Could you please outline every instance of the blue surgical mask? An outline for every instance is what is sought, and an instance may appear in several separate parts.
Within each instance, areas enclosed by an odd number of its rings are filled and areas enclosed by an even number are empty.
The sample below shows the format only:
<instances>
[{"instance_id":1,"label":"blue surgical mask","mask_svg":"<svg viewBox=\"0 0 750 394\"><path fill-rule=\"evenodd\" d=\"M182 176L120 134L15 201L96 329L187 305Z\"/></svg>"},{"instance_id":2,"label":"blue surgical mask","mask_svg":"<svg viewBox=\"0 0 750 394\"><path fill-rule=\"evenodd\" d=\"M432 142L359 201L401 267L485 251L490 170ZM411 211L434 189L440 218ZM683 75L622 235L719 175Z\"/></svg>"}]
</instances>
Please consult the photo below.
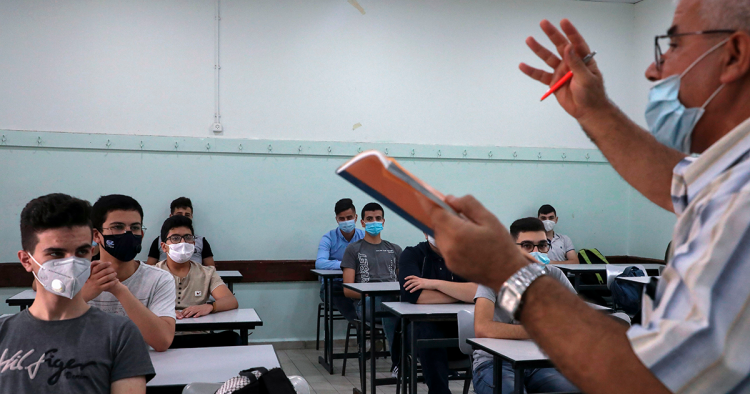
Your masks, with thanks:
<instances>
[{"instance_id":1,"label":"blue surgical mask","mask_svg":"<svg viewBox=\"0 0 750 394\"><path fill-rule=\"evenodd\" d=\"M649 94L649 101L646 108L645 115L648 128L653 136L661 143L686 154L690 154L691 142L691 135L695 126L705 112L705 108L720 91L724 87L724 83L711 95L700 108L686 108L679 100L679 91L681 78L685 76L694 66L709 54L726 43L728 39L714 46L699 57L684 71L678 75L673 75L657 82L651 88Z\"/></svg>"},{"instance_id":2,"label":"blue surgical mask","mask_svg":"<svg viewBox=\"0 0 750 394\"><path fill-rule=\"evenodd\" d=\"M367 222L365 226L365 231L369 234L375 236L379 234L383 229L383 223L379 222Z\"/></svg>"},{"instance_id":3,"label":"blue surgical mask","mask_svg":"<svg viewBox=\"0 0 750 394\"><path fill-rule=\"evenodd\" d=\"M347 220L349 221L344 221L338 222L338 226L341 231L345 233L349 233L353 231L355 228L355 220Z\"/></svg>"},{"instance_id":4,"label":"blue surgical mask","mask_svg":"<svg viewBox=\"0 0 750 394\"><path fill-rule=\"evenodd\" d=\"M547 254L536 251L530 253L530 255L536 259L539 262L546 265L550 263L550 260Z\"/></svg>"}]
</instances>

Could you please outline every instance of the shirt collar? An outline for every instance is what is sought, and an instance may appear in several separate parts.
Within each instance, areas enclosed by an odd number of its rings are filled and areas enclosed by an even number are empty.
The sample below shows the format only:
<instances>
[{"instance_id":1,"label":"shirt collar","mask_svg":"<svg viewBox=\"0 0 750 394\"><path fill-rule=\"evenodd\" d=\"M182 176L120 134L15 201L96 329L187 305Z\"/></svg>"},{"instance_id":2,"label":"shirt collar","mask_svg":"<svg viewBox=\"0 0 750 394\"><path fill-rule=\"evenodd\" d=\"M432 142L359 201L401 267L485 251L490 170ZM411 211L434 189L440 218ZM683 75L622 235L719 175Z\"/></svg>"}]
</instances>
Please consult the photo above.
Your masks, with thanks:
<instances>
[{"instance_id":1,"label":"shirt collar","mask_svg":"<svg viewBox=\"0 0 750 394\"><path fill-rule=\"evenodd\" d=\"M750 150L750 117L716 142L697 158L686 158L685 163L678 164L675 168L673 182L673 195L687 194L688 202L692 200L700 191L719 175L731 167L745 154Z\"/></svg>"}]
</instances>

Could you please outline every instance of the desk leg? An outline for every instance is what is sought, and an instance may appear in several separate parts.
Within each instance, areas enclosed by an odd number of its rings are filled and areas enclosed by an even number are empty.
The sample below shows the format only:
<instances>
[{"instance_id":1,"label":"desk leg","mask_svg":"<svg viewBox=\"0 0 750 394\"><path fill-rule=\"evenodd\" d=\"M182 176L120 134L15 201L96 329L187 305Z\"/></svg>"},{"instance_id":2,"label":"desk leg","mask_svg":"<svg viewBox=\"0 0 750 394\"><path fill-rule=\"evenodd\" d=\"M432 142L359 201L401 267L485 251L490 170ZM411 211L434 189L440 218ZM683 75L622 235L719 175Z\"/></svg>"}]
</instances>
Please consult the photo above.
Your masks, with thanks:
<instances>
[{"instance_id":1,"label":"desk leg","mask_svg":"<svg viewBox=\"0 0 750 394\"><path fill-rule=\"evenodd\" d=\"M326 278L326 286L324 292L324 316L325 314L324 322L326 325L325 341L327 361L330 367L329 371L330 375L334 373L333 358L333 344L334 340L333 331L333 305L332 296L333 278Z\"/></svg>"},{"instance_id":2,"label":"desk leg","mask_svg":"<svg viewBox=\"0 0 750 394\"><path fill-rule=\"evenodd\" d=\"M366 324L366 294L361 294L361 300L360 304L361 310L361 320L360 318L361 326L359 332L360 341L359 342L360 347L359 358L360 365L359 365L361 385L361 394L366 394L366 362L365 358L366 352L366 344L365 342L367 325Z\"/></svg>"},{"instance_id":3,"label":"desk leg","mask_svg":"<svg viewBox=\"0 0 750 394\"><path fill-rule=\"evenodd\" d=\"M503 360L495 355L493 358L493 383L494 385L493 390L493 394L502 394L502 378L501 374L502 368L502 364Z\"/></svg>"},{"instance_id":4,"label":"desk leg","mask_svg":"<svg viewBox=\"0 0 750 394\"><path fill-rule=\"evenodd\" d=\"M401 349L400 364L398 374L400 392L405 394L410 394L407 390L406 365L406 351L407 343L406 338L407 324L407 320L402 317L401 320ZM397 394L400 393L397 389Z\"/></svg>"},{"instance_id":5,"label":"desk leg","mask_svg":"<svg viewBox=\"0 0 750 394\"><path fill-rule=\"evenodd\" d=\"M409 370L410 376L409 384L410 386L410 394L417 394L417 360L418 350L416 347L415 333L416 325L413 321L409 323L410 327L410 352L411 358Z\"/></svg>"},{"instance_id":6,"label":"desk leg","mask_svg":"<svg viewBox=\"0 0 750 394\"><path fill-rule=\"evenodd\" d=\"M247 328L244 328L240 329L241 340L241 344L244 346L247 346L248 344L248 339L249 333Z\"/></svg>"},{"instance_id":7,"label":"desk leg","mask_svg":"<svg viewBox=\"0 0 750 394\"><path fill-rule=\"evenodd\" d=\"M525 392L524 387L524 369L522 368L516 368L514 372L514 393L518 394L522 394Z\"/></svg>"},{"instance_id":8,"label":"desk leg","mask_svg":"<svg viewBox=\"0 0 750 394\"><path fill-rule=\"evenodd\" d=\"M228 288L232 294L234 294L233 289L233 284L232 282L229 282L225 284L229 287Z\"/></svg>"},{"instance_id":9,"label":"desk leg","mask_svg":"<svg viewBox=\"0 0 750 394\"><path fill-rule=\"evenodd\" d=\"M371 383L371 393L374 394L376 393L376 356L375 335L376 331L375 326L376 322L375 313L376 308L375 307L376 302L375 295L371 295L370 298L370 339L370 349Z\"/></svg>"},{"instance_id":10,"label":"desk leg","mask_svg":"<svg viewBox=\"0 0 750 394\"><path fill-rule=\"evenodd\" d=\"M575 289L577 293L579 290L581 279L581 274L580 272L576 272L574 278L574 289Z\"/></svg>"}]
</instances>

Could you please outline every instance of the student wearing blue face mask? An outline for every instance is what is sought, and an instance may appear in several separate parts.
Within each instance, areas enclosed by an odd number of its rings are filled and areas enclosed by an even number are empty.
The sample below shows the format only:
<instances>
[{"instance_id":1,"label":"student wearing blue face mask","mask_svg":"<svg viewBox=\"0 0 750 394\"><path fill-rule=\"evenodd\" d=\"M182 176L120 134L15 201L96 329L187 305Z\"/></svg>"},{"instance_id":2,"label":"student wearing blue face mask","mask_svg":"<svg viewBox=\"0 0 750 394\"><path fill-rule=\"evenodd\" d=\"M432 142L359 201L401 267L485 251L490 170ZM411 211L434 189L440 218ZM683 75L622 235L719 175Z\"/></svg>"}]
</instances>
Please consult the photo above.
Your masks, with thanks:
<instances>
[{"instance_id":1,"label":"student wearing blue face mask","mask_svg":"<svg viewBox=\"0 0 750 394\"><path fill-rule=\"evenodd\" d=\"M346 248L341 264L343 272L343 283L394 282L398 280L398 266L402 248L398 245L382 239L380 234L383 230L385 221L383 207L374 202L366 204L362 211L361 225L365 228L366 233L363 239L352 243ZM395 337L397 318L383 318L383 328L391 351ZM375 311L381 311L381 303L398 300L396 295L391 297L377 297ZM349 298L359 299L360 295L344 287L344 294ZM357 314L361 313L361 299L357 306ZM365 302L370 303L369 298ZM392 369L396 367L394 362ZM367 311L371 310L367 306Z\"/></svg>"},{"instance_id":2,"label":"student wearing blue face mask","mask_svg":"<svg viewBox=\"0 0 750 394\"><path fill-rule=\"evenodd\" d=\"M347 246L364 238L365 234L364 230L355 228L358 217L352 200L347 197L336 202L334 209L337 227L324 234L319 243L315 268L325 270L341 270L341 262ZM357 320L357 314L352 300L344 296L342 279L335 279L332 283L332 289L331 300L335 308L349 321ZM324 288L321 278L320 298L324 302Z\"/></svg>"},{"instance_id":3,"label":"student wearing blue face mask","mask_svg":"<svg viewBox=\"0 0 750 394\"><path fill-rule=\"evenodd\" d=\"M39 284L33 304L19 313L0 319L0 392L29 394L53 392L63 394L83 393L142 394L146 392L146 382L155 375L146 345L136 325L126 317L109 314L87 305L81 290L91 273L91 243L92 239L91 206L88 202L63 194L51 194L31 200L22 211L20 220L22 249L18 253L18 258L25 270L32 273Z\"/></svg>"},{"instance_id":4,"label":"student wearing blue face mask","mask_svg":"<svg viewBox=\"0 0 750 394\"><path fill-rule=\"evenodd\" d=\"M479 285L475 297L475 335L479 338L520 339L529 339L529 335L519 322L501 310L497 301L497 292L483 285ZM549 276L554 278L573 294L576 292L563 272L549 263L550 261L546 254L550 247L544 224L539 218L529 217L517 220L510 225L510 232L516 243L518 249L533 256L539 264L543 264ZM579 390L554 368L533 368L524 370L523 382L527 392L568 392ZM495 383L493 375L494 361L491 355L481 350L475 350L473 357L473 379L474 389L477 394L491 394ZM515 375L513 368L507 363L502 364L502 392L508 393L513 391Z\"/></svg>"}]
</instances>

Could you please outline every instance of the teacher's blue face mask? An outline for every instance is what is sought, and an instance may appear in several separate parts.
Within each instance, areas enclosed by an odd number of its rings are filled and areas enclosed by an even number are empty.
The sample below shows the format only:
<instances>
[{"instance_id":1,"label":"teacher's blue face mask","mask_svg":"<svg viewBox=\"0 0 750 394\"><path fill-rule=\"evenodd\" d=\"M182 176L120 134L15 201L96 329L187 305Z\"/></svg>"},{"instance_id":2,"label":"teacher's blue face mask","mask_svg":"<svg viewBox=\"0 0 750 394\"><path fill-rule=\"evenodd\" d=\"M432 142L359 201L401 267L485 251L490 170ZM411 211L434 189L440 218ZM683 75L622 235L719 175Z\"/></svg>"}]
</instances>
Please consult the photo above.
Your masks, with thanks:
<instances>
[{"instance_id":1,"label":"teacher's blue face mask","mask_svg":"<svg viewBox=\"0 0 750 394\"><path fill-rule=\"evenodd\" d=\"M673 75L657 82L650 88L649 99L645 113L646 121L651 134L661 143L686 154L690 154L692 132L695 126L705 112L705 108L720 91L724 86L723 84L711 95L701 107L695 108L686 108L679 100L679 91L681 78L685 76L694 66L708 55L726 43L728 38L711 48L699 57L679 75Z\"/></svg>"}]
</instances>

